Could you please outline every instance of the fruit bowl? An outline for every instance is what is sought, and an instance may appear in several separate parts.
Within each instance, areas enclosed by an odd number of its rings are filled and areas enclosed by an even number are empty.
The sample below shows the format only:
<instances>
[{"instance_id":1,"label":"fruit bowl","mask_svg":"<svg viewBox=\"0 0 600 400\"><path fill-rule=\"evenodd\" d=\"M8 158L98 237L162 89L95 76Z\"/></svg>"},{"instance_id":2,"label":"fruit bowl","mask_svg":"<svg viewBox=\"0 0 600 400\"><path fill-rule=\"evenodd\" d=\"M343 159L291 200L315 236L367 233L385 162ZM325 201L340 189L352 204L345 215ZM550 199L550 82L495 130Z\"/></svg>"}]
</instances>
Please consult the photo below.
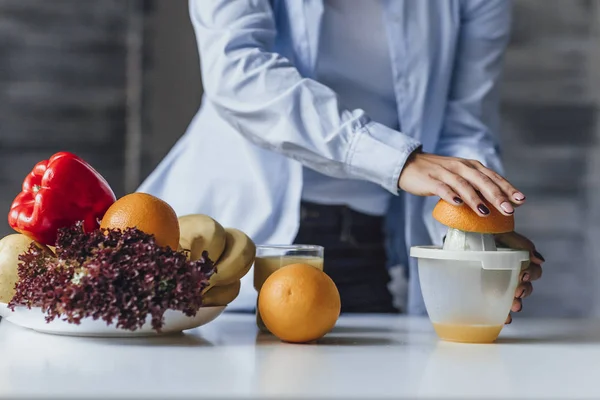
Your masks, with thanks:
<instances>
[{"instance_id":1,"label":"fruit bowl","mask_svg":"<svg viewBox=\"0 0 600 400\"><path fill-rule=\"evenodd\" d=\"M44 315L40 308L16 307L14 311L10 310L6 303L0 303L0 316L6 321L22 327L44 333L71 336L100 337L135 337L163 335L177 333L187 330L196 328L209 323L216 319L225 310L226 306L201 307L194 317L189 317L179 311L173 310L167 310L164 315L164 324L160 333L154 330L151 325L151 319L149 315L145 324L140 328L133 331L118 328L114 325L107 325L105 321L88 318L82 319L80 324L74 324L58 319L47 323Z\"/></svg>"},{"instance_id":2,"label":"fruit bowl","mask_svg":"<svg viewBox=\"0 0 600 400\"><path fill-rule=\"evenodd\" d=\"M141 336L174 333L198 327L214 320L239 294L242 279L250 270L255 258L255 244L247 234L233 227L225 227L208 215L194 214L179 216L172 206L154 195L137 191L117 198L109 184L91 165L72 153L61 152L37 163L23 181L22 190L14 199L8 213L9 224L16 233L0 238L0 316L14 324L45 333L80 336ZM193 318L177 310L196 312Z\"/></svg>"}]
</instances>

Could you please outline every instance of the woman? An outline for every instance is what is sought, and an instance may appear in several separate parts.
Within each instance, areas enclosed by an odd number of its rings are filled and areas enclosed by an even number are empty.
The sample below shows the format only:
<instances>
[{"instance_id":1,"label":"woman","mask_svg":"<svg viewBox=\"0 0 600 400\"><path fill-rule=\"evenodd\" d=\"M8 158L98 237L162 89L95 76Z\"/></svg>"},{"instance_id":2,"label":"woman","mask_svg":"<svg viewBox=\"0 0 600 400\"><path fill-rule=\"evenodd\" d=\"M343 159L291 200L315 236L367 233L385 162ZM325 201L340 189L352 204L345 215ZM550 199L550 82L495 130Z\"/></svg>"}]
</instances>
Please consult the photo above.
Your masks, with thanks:
<instances>
[{"instance_id":1,"label":"woman","mask_svg":"<svg viewBox=\"0 0 600 400\"><path fill-rule=\"evenodd\" d=\"M408 279L408 301L402 312L425 314L415 261L406 255L411 245L441 244L445 229L431 218L431 209L440 197L460 207L470 207L483 217L490 212L483 199L507 216L525 202L525 196L499 175L502 171L497 142L497 86L510 26L510 6L506 0L389 0L190 0L189 9L198 44L204 88L203 103L188 130L139 190L161 197L173 205L178 214L207 213L225 225L242 229L258 243L306 242L326 245L326 269L340 289L345 312L397 312L389 291L387 267L400 265ZM531 281L540 277L542 259L531 242L515 233L497 238L510 246L529 249L532 262L516 292L513 311L521 311L521 299L531 293ZM256 297L249 273L243 281L242 293L229 309L253 311Z\"/></svg>"}]
</instances>

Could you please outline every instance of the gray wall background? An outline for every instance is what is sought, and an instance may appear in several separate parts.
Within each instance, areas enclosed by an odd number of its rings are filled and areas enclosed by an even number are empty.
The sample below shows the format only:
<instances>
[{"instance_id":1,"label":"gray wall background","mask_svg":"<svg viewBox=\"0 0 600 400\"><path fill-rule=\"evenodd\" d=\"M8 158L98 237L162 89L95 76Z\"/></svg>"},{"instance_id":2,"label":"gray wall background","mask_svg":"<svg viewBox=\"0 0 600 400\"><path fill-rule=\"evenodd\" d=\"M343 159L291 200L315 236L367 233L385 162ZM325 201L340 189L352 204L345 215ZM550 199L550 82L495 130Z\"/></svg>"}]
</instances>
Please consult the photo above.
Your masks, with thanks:
<instances>
[{"instance_id":1,"label":"gray wall background","mask_svg":"<svg viewBox=\"0 0 600 400\"><path fill-rule=\"evenodd\" d=\"M109 181L121 196L151 171L184 131L200 103L202 88L198 67L198 56L185 0L0 0L0 210L7 210L20 184L35 162L63 149L77 152L90 161ZM600 149L597 138L600 134L597 121L599 56L598 37L600 0L515 0L513 36L506 58L503 92L503 144L508 177L528 194L528 205L518 211L518 230L533 239L547 260L544 276L535 287L535 295L526 301L523 315L572 317L600 314L599 275L600 247L595 242L600 236ZM0 221L0 234L8 233L9 229L3 217Z\"/></svg>"}]
</instances>

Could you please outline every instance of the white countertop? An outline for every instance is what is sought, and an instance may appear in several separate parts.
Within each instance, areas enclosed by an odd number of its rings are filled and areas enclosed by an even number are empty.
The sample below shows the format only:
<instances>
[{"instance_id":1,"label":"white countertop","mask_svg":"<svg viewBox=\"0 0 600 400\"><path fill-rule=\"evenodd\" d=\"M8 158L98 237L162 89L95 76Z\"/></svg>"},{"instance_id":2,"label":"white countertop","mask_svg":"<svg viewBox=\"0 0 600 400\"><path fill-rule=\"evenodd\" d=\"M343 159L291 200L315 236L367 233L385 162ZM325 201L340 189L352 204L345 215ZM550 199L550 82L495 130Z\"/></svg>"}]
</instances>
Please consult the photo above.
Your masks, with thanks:
<instances>
[{"instance_id":1,"label":"white countertop","mask_svg":"<svg viewBox=\"0 0 600 400\"><path fill-rule=\"evenodd\" d=\"M53 336L22 329L8 322L0 322L0 397L86 398L129 397L142 398L215 397L240 398L283 397L386 398L444 397L459 398L581 398L600 397L600 321L563 320L549 321L525 320L517 316L512 325L505 328L498 342L492 345L469 345L438 342L427 319L381 316L347 316L340 318L337 328L317 345L301 345L283 344L270 336L258 333L252 315L224 314L212 323L176 336L157 338L100 339Z\"/></svg>"}]
</instances>

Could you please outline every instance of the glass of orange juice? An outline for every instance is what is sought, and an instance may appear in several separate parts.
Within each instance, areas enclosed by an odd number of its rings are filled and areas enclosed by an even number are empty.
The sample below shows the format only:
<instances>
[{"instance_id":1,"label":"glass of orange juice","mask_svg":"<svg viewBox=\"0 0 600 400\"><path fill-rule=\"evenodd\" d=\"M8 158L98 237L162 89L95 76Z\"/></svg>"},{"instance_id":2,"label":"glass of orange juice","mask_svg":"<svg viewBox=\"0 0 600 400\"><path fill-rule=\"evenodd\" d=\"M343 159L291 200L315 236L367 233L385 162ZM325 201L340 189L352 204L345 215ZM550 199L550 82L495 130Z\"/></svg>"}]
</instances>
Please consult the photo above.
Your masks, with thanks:
<instances>
[{"instance_id":1,"label":"glass of orange juice","mask_svg":"<svg viewBox=\"0 0 600 400\"><path fill-rule=\"evenodd\" d=\"M288 265L301 263L310 265L323 271L324 259L324 247L316 245L293 244L295 245L258 245L254 264L254 286L258 293L263 284L272 273L281 268ZM269 332L262 321L257 305L256 310L257 325L261 331Z\"/></svg>"}]
</instances>

